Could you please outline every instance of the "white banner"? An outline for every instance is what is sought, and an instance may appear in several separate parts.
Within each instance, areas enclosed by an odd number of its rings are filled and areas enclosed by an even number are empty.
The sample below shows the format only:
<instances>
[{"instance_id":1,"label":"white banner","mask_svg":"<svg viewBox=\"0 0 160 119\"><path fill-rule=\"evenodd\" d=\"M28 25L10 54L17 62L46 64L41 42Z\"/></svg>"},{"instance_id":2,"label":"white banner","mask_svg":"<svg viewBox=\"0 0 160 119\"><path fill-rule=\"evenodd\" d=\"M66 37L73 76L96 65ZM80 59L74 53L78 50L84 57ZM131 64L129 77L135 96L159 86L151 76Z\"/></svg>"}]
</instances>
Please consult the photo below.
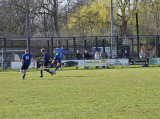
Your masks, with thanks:
<instances>
[{"instance_id":1,"label":"white banner","mask_svg":"<svg viewBox=\"0 0 160 119\"><path fill-rule=\"evenodd\" d=\"M107 61L106 65L109 66L123 65L124 65L128 67L129 63L129 59L128 58L124 58L122 59L107 59Z\"/></svg>"},{"instance_id":2,"label":"white banner","mask_svg":"<svg viewBox=\"0 0 160 119\"><path fill-rule=\"evenodd\" d=\"M160 58L149 58L149 65L156 65L160 64Z\"/></svg>"},{"instance_id":3,"label":"white banner","mask_svg":"<svg viewBox=\"0 0 160 119\"><path fill-rule=\"evenodd\" d=\"M64 67L84 67L84 60L62 60L61 63L62 63L61 66Z\"/></svg>"},{"instance_id":4,"label":"white banner","mask_svg":"<svg viewBox=\"0 0 160 119\"><path fill-rule=\"evenodd\" d=\"M11 69L21 69L22 63L23 62L11 62ZM30 68L36 68L37 64L36 66L36 62L35 60L35 66L34 66L32 61L29 67Z\"/></svg>"},{"instance_id":5,"label":"white banner","mask_svg":"<svg viewBox=\"0 0 160 119\"><path fill-rule=\"evenodd\" d=\"M101 59L103 60L85 60L85 66L106 66L106 59Z\"/></svg>"}]
</instances>

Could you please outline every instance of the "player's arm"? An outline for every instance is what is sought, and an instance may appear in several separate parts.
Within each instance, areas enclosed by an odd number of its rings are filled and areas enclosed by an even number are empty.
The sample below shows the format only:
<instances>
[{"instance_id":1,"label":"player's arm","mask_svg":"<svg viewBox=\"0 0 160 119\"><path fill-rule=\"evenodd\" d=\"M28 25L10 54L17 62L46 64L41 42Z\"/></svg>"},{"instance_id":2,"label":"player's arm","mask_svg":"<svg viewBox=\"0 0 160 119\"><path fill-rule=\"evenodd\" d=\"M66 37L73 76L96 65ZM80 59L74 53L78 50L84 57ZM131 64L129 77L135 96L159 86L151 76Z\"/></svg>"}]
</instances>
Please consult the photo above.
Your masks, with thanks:
<instances>
[{"instance_id":1,"label":"player's arm","mask_svg":"<svg viewBox=\"0 0 160 119\"><path fill-rule=\"evenodd\" d=\"M33 61L35 67L35 62L32 56L31 60Z\"/></svg>"},{"instance_id":2,"label":"player's arm","mask_svg":"<svg viewBox=\"0 0 160 119\"><path fill-rule=\"evenodd\" d=\"M59 48L55 48L53 52L55 54L58 52Z\"/></svg>"},{"instance_id":3,"label":"player's arm","mask_svg":"<svg viewBox=\"0 0 160 119\"><path fill-rule=\"evenodd\" d=\"M63 52L64 54L68 54L68 53L65 49Z\"/></svg>"}]
</instances>

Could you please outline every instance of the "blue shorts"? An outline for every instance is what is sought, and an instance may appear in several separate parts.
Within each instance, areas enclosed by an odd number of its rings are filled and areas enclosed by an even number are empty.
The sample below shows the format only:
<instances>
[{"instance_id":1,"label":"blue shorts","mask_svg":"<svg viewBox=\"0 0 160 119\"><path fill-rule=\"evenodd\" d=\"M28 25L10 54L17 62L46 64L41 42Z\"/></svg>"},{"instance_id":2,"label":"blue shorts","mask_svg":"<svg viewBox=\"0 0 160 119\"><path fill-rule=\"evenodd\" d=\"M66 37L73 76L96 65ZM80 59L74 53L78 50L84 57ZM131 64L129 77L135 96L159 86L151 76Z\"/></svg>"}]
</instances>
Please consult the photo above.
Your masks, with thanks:
<instances>
[{"instance_id":1,"label":"blue shorts","mask_svg":"<svg viewBox=\"0 0 160 119\"><path fill-rule=\"evenodd\" d=\"M58 55L56 55L53 60L57 61L57 63L61 63L61 58L58 57Z\"/></svg>"}]
</instances>

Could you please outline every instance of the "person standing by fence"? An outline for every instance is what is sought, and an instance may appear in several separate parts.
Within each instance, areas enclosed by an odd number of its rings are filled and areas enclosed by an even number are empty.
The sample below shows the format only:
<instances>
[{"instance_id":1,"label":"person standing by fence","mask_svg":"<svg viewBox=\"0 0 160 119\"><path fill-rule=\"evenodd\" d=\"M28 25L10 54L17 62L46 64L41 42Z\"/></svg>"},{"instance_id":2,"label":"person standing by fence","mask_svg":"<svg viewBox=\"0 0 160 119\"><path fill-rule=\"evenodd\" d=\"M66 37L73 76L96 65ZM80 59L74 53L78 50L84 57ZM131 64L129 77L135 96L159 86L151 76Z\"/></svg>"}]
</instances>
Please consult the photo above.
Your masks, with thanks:
<instances>
[{"instance_id":1,"label":"person standing by fence","mask_svg":"<svg viewBox=\"0 0 160 119\"><path fill-rule=\"evenodd\" d=\"M99 58L99 54L97 50L94 56L95 60L98 60ZM98 66L95 67L98 68Z\"/></svg>"},{"instance_id":2,"label":"person standing by fence","mask_svg":"<svg viewBox=\"0 0 160 119\"><path fill-rule=\"evenodd\" d=\"M142 48L140 54L139 52L139 57L140 59L144 59L145 57L145 52L143 52Z\"/></svg>"},{"instance_id":3,"label":"person standing by fence","mask_svg":"<svg viewBox=\"0 0 160 119\"><path fill-rule=\"evenodd\" d=\"M92 59L92 58L87 51L86 49L85 52L83 56L83 57L86 61L88 59ZM84 67L88 69L90 67Z\"/></svg>"},{"instance_id":4,"label":"person standing by fence","mask_svg":"<svg viewBox=\"0 0 160 119\"><path fill-rule=\"evenodd\" d=\"M83 59L82 55L78 52L80 51L78 49L76 55L76 60L78 60ZM78 67L75 68L78 69Z\"/></svg>"},{"instance_id":5,"label":"person standing by fence","mask_svg":"<svg viewBox=\"0 0 160 119\"><path fill-rule=\"evenodd\" d=\"M0 54L0 63L4 61L4 59Z\"/></svg>"},{"instance_id":6,"label":"person standing by fence","mask_svg":"<svg viewBox=\"0 0 160 119\"><path fill-rule=\"evenodd\" d=\"M15 58L15 62L20 62L20 58L19 58L18 54L17 54L13 52L14 58Z\"/></svg>"},{"instance_id":7,"label":"person standing by fence","mask_svg":"<svg viewBox=\"0 0 160 119\"><path fill-rule=\"evenodd\" d=\"M93 59L92 58L89 54L87 50L85 50L84 56L83 56L85 60L89 59Z\"/></svg>"},{"instance_id":8,"label":"person standing by fence","mask_svg":"<svg viewBox=\"0 0 160 119\"><path fill-rule=\"evenodd\" d=\"M5 61L4 60L4 59L0 54L0 65L1 67L1 62Z\"/></svg>"},{"instance_id":9,"label":"person standing by fence","mask_svg":"<svg viewBox=\"0 0 160 119\"><path fill-rule=\"evenodd\" d=\"M130 56L127 51L126 49L124 54L123 52L123 56L121 57L126 58L130 58Z\"/></svg>"},{"instance_id":10,"label":"person standing by fence","mask_svg":"<svg viewBox=\"0 0 160 119\"><path fill-rule=\"evenodd\" d=\"M78 52L80 51L78 49L76 55L76 60L83 59L82 55Z\"/></svg>"},{"instance_id":11,"label":"person standing by fence","mask_svg":"<svg viewBox=\"0 0 160 119\"><path fill-rule=\"evenodd\" d=\"M106 54L102 51L101 50L100 57L102 59L106 59ZM102 68L105 68L105 66L102 66Z\"/></svg>"}]
</instances>

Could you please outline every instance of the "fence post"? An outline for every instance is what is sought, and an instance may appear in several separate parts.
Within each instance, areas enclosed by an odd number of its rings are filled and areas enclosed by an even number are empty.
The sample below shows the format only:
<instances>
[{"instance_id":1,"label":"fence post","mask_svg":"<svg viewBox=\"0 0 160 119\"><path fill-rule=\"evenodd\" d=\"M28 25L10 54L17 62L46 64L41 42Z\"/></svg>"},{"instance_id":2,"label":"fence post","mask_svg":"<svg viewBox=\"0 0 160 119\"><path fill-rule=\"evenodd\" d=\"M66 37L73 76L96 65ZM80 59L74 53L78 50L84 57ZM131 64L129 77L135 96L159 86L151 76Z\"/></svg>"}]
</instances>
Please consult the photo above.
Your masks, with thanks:
<instances>
[{"instance_id":1,"label":"fence post","mask_svg":"<svg viewBox=\"0 0 160 119\"><path fill-rule=\"evenodd\" d=\"M158 58L160 56L159 45L159 35L157 35L157 40L156 45L158 50L156 51L157 53Z\"/></svg>"},{"instance_id":2,"label":"fence post","mask_svg":"<svg viewBox=\"0 0 160 119\"><path fill-rule=\"evenodd\" d=\"M118 42L118 36L116 37L117 41L117 59L119 56L119 51L118 53L119 50L118 45L119 47Z\"/></svg>"},{"instance_id":3,"label":"fence post","mask_svg":"<svg viewBox=\"0 0 160 119\"><path fill-rule=\"evenodd\" d=\"M6 38L4 38L4 58L5 60L6 52Z\"/></svg>"},{"instance_id":4,"label":"fence post","mask_svg":"<svg viewBox=\"0 0 160 119\"><path fill-rule=\"evenodd\" d=\"M77 38L73 37L74 47L74 58L75 60L76 48L76 44L75 39Z\"/></svg>"},{"instance_id":5,"label":"fence post","mask_svg":"<svg viewBox=\"0 0 160 119\"><path fill-rule=\"evenodd\" d=\"M49 53L49 39L48 41L48 55Z\"/></svg>"},{"instance_id":6,"label":"fence post","mask_svg":"<svg viewBox=\"0 0 160 119\"><path fill-rule=\"evenodd\" d=\"M51 57L53 60L53 37L51 37Z\"/></svg>"},{"instance_id":7,"label":"fence post","mask_svg":"<svg viewBox=\"0 0 160 119\"><path fill-rule=\"evenodd\" d=\"M97 45L98 47L97 37L95 37L96 49L97 52L98 50Z\"/></svg>"},{"instance_id":8,"label":"fence post","mask_svg":"<svg viewBox=\"0 0 160 119\"><path fill-rule=\"evenodd\" d=\"M28 53L30 53L30 38L28 36L27 40L28 44L27 42L28 46Z\"/></svg>"},{"instance_id":9,"label":"fence post","mask_svg":"<svg viewBox=\"0 0 160 119\"><path fill-rule=\"evenodd\" d=\"M68 53L68 41L68 40L66 40L66 42L67 48L66 49ZM67 61L68 59L68 54L67 55Z\"/></svg>"},{"instance_id":10,"label":"fence post","mask_svg":"<svg viewBox=\"0 0 160 119\"><path fill-rule=\"evenodd\" d=\"M87 50L86 43L86 39L84 42L85 50Z\"/></svg>"},{"instance_id":11,"label":"fence post","mask_svg":"<svg viewBox=\"0 0 160 119\"><path fill-rule=\"evenodd\" d=\"M134 58L133 51L133 37L132 40L132 58Z\"/></svg>"},{"instance_id":12,"label":"fence post","mask_svg":"<svg viewBox=\"0 0 160 119\"><path fill-rule=\"evenodd\" d=\"M139 35L138 22L138 13L136 13L136 22L137 34L137 57L139 57Z\"/></svg>"},{"instance_id":13,"label":"fence post","mask_svg":"<svg viewBox=\"0 0 160 119\"><path fill-rule=\"evenodd\" d=\"M105 39L103 39L103 51L105 54Z\"/></svg>"}]
</instances>

